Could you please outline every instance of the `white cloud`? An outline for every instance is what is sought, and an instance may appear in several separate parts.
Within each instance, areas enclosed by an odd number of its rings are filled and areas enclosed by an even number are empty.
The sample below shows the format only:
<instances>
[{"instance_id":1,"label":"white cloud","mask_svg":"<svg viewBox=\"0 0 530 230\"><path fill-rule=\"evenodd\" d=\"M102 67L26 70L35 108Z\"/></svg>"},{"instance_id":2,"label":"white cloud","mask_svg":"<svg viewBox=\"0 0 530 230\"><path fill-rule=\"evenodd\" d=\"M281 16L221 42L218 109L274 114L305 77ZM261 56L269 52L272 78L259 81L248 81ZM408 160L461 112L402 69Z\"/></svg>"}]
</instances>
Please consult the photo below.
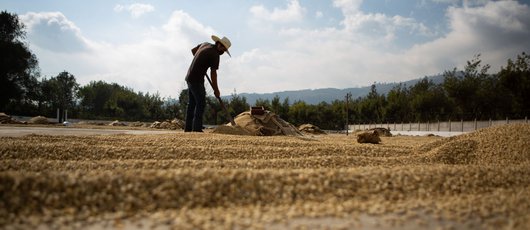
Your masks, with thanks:
<instances>
[{"instance_id":1,"label":"white cloud","mask_svg":"<svg viewBox=\"0 0 530 230\"><path fill-rule=\"evenodd\" d=\"M133 3L135 4L125 5L118 4L114 7L114 11L117 12L128 11L131 15L134 18L138 18L143 15L147 13L152 12L155 10L154 6L147 4Z\"/></svg>"},{"instance_id":2,"label":"white cloud","mask_svg":"<svg viewBox=\"0 0 530 230\"><path fill-rule=\"evenodd\" d=\"M74 23L70 21L60 12L52 12L38 13L30 12L20 16L21 20L27 27L33 43L44 48L57 52L78 52L87 50L89 47L89 42L81 35L81 31Z\"/></svg>"},{"instance_id":3,"label":"white cloud","mask_svg":"<svg viewBox=\"0 0 530 230\"><path fill-rule=\"evenodd\" d=\"M447 12L447 19L450 24L450 32L444 36L422 44L418 44L409 49L386 49L395 41L386 38L378 39L377 34L367 29L371 28L386 36L393 35L396 29L405 28L418 33L426 33L431 32L421 24L410 18L380 14L368 14L361 11L359 7L360 1L339 0L333 3L343 11L344 20L341 28L307 29L292 28L279 30L274 36L283 42L275 47L259 48L245 52L241 56L232 58L227 63L227 80L240 92L269 92L307 88L319 88L332 87L343 88L370 84L374 82L396 82L439 73L457 67L461 68L476 54L481 53L484 63L491 64L493 71L506 63L507 58L512 58L524 51L528 52L530 32L530 11L527 6L514 1L506 1L490 2L483 6L469 7L450 7Z\"/></svg>"},{"instance_id":4,"label":"white cloud","mask_svg":"<svg viewBox=\"0 0 530 230\"><path fill-rule=\"evenodd\" d=\"M168 20L166 24L158 28L154 28L142 41L128 44L114 44L92 41L82 36L80 30L60 13L33 13L21 16L29 22L37 21L34 19L39 17L38 24L33 23L28 26L28 37L31 49L35 52L38 58L44 75L53 76L64 70L73 74L81 85L94 81L102 80L108 82L114 82L134 89L138 91L154 93L158 91L163 96L178 97L178 93L185 87L184 78L192 58L191 49L200 41L208 41L214 30L200 23L183 11L175 11ZM78 39L77 52L58 52L56 43L54 39L63 37L74 37ZM57 25L63 25L64 31L60 34L55 34ZM59 19L63 23L56 23ZM46 40L41 38L47 36Z\"/></svg>"},{"instance_id":5,"label":"white cloud","mask_svg":"<svg viewBox=\"0 0 530 230\"><path fill-rule=\"evenodd\" d=\"M451 30L446 36L431 42L417 45L406 54L411 57L416 57L418 63L424 63L427 65L449 68L457 66L461 68L465 61L470 59L476 54L481 53L483 62L490 64L494 67L492 71L498 70L501 65L505 65L508 58L512 58L524 51L528 52L530 45L530 8L526 5L522 5L514 1L500 1L496 2L492 2L480 7L465 7L461 8L455 7L448 8L447 15L450 21ZM420 58L423 56L428 58Z\"/></svg>"},{"instance_id":6,"label":"white cloud","mask_svg":"<svg viewBox=\"0 0 530 230\"><path fill-rule=\"evenodd\" d=\"M167 96L178 97L178 93L184 88L184 78L192 58L191 49L200 41L207 41L215 31L208 27L201 24L184 11L174 11L165 25L160 28L154 28L148 37L141 42L130 44L124 44L102 45L95 51L102 56L95 59L93 65L98 65L104 63L104 69L102 72L113 78L106 78L131 87L144 92L148 91L153 92L159 91L162 96ZM87 76L94 79L101 79L100 75Z\"/></svg>"},{"instance_id":7,"label":"white cloud","mask_svg":"<svg viewBox=\"0 0 530 230\"><path fill-rule=\"evenodd\" d=\"M407 48L400 48L394 45L398 30L406 30L418 34L431 32L414 19L406 17L362 12L359 8L361 1L336 0L333 4L343 12L343 22L335 27L303 29L284 26L280 29L270 30L267 38L275 41L267 43L256 42L254 46L230 58L222 55L219 73L219 84L222 95L228 95L235 89L239 92L270 92L296 89L333 87L342 88L368 85L374 82L396 82L438 73L462 66L477 53L481 53L483 61L497 68L506 64L507 58L513 58L530 47L530 11L528 6L514 1L498 1L475 7L453 6L448 9L446 14L450 32L439 38ZM92 80L103 80L120 84L144 92L160 92L162 96L177 97L179 92L185 87L184 78L192 58L190 49L199 42L209 41L211 34L216 34L215 30L199 21L184 11L174 11L164 25L155 26L138 42L126 44L112 44L91 40L83 36L79 28L60 13L29 13L21 17L28 27L28 38L31 48L37 53L42 71L56 74L64 70L71 72L82 85ZM265 10L264 13L272 14L283 9ZM237 36L233 41L235 49L239 40L245 39ZM255 38L254 31L245 31Z\"/></svg>"},{"instance_id":8,"label":"white cloud","mask_svg":"<svg viewBox=\"0 0 530 230\"><path fill-rule=\"evenodd\" d=\"M302 20L305 13L306 9L301 6L298 0L290 0L290 1L285 9L275 8L271 10L266 9L263 5L256 5L250 8L250 12L252 13L254 17L262 20L280 22L287 22L298 21Z\"/></svg>"},{"instance_id":9,"label":"white cloud","mask_svg":"<svg viewBox=\"0 0 530 230\"><path fill-rule=\"evenodd\" d=\"M432 0L432 2L438 3L442 3L456 5L461 5L466 7L471 6L479 6L484 5L491 1L492 0Z\"/></svg>"},{"instance_id":10,"label":"white cloud","mask_svg":"<svg viewBox=\"0 0 530 230\"><path fill-rule=\"evenodd\" d=\"M362 3L363 0L333 0L333 5L338 8L340 8L343 12L344 15L348 15L355 14L359 12L360 12L360 7Z\"/></svg>"},{"instance_id":11,"label":"white cloud","mask_svg":"<svg viewBox=\"0 0 530 230\"><path fill-rule=\"evenodd\" d=\"M178 10L179 11L174 11L166 24L162 26L163 30L170 36L169 39L176 43L181 43L184 41L189 44L192 41L197 41L203 39L205 35L209 35L214 34L214 30L211 28L204 25L196 20L191 16L185 12Z\"/></svg>"},{"instance_id":12,"label":"white cloud","mask_svg":"<svg viewBox=\"0 0 530 230\"><path fill-rule=\"evenodd\" d=\"M430 36L434 34L431 30L422 23L418 22L413 18L409 18L397 15L393 16L389 16L381 13L366 13L360 10L360 6L363 0L334 0L334 6L340 8L344 16L344 19L341 23L347 31L351 31L353 33L361 33L368 36L377 41L381 41L386 42L394 40L396 36L396 32L400 30L408 30L410 35L413 33L425 36Z\"/></svg>"}]
</instances>

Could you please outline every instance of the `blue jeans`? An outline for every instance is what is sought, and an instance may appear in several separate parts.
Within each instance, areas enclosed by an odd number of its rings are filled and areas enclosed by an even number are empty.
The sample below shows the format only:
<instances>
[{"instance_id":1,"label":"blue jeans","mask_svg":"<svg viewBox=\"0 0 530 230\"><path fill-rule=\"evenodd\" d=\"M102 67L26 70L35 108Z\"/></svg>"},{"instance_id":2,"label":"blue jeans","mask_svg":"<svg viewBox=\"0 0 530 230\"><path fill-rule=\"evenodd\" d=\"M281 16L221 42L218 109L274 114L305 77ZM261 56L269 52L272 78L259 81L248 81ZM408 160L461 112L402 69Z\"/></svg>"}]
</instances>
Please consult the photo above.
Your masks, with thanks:
<instances>
[{"instance_id":1,"label":"blue jeans","mask_svg":"<svg viewBox=\"0 0 530 230\"><path fill-rule=\"evenodd\" d=\"M202 131L203 127L203 116L205 108L205 98L206 94L205 90L204 83L200 82L196 83L197 82L187 82L188 86L188 96L189 100L188 101L186 117L185 126L185 132L196 131Z\"/></svg>"}]
</instances>

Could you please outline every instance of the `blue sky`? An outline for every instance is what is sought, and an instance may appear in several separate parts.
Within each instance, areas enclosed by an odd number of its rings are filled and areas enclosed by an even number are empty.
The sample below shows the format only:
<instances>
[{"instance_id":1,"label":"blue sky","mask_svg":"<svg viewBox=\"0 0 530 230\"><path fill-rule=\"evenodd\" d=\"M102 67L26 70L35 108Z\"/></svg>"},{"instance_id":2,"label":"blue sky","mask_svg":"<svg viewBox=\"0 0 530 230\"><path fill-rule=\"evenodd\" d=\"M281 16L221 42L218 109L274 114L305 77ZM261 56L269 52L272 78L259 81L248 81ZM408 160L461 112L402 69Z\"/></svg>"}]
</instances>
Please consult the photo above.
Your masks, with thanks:
<instances>
[{"instance_id":1,"label":"blue sky","mask_svg":"<svg viewBox=\"0 0 530 230\"><path fill-rule=\"evenodd\" d=\"M522 52L530 53L530 1L438 0L252 0L194 0L120 1L98 0L91 1L69 0L0 0L0 9L17 14L26 25L28 44L39 60L42 77L52 77L65 70L73 74L81 85L97 80L118 83L142 92L159 93L164 97L178 97L179 92L186 87L184 78L192 58L190 49L199 43L210 40L210 35L226 36L232 41L231 58L223 54L218 72L221 95L229 95L235 92L262 93L289 90L325 88L345 88L370 85L375 82L397 82L442 73L455 67L461 68L477 54L481 54L481 59L492 66L491 72L498 71L509 58L514 58Z\"/></svg>"}]
</instances>

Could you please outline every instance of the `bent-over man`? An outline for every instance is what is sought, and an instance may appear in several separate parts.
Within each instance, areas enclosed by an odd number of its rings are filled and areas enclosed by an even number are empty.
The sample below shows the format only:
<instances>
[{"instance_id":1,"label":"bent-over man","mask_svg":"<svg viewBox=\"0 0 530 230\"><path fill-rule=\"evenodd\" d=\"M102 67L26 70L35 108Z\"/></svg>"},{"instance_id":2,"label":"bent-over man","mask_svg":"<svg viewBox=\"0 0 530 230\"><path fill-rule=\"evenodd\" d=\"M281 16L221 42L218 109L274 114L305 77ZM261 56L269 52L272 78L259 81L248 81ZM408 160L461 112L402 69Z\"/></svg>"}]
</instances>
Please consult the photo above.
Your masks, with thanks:
<instances>
[{"instance_id":1,"label":"bent-over man","mask_svg":"<svg viewBox=\"0 0 530 230\"><path fill-rule=\"evenodd\" d=\"M185 120L185 132L202 132L203 126L203 117L205 106L206 93L204 83L204 79L208 68L210 68L210 75L215 96L219 98L220 94L217 82L217 70L219 66L220 55L226 52L231 56L228 50L232 44L228 38L224 37L221 39L213 34L211 37L215 44L213 44L206 42L198 45L191 50L194 57L185 79L188 86L188 95L189 99L187 107L187 111Z\"/></svg>"}]
</instances>

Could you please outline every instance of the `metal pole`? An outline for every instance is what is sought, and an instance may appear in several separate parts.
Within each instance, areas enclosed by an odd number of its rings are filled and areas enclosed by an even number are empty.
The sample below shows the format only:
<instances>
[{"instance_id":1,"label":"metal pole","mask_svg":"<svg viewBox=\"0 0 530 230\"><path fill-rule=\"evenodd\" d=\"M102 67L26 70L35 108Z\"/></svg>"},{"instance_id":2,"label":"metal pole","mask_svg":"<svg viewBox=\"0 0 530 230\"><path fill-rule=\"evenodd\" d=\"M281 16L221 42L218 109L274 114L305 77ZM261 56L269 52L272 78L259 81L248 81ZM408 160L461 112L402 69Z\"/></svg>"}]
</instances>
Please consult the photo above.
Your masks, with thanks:
<instances>
[{"instance_id":1,"label":"metal pole","mask_svg":"<svg viewBox=\"0 0 530 230\"><path fill-rule=\"evenodd\" d=\"M465 131L464 130L464 123L462 118L461 120L461 132Z\"/></svg>"},{"instance_id":2,"label":"metal pole","mask_svg":"<svg viewBox=\"0 0 530 230\"><path fill-rule=\"evenodd\" d=\"M349 127L348 123L349 124L348 118L349 116L348 103L349 105L349 98L351 97L351 93L347 93L346 96L346 135L348 136Z\"/></svg>"},{"instance_id":3,"label":"metal pole","mask_svg":"<svg viewBox=\"0 0 530 230\"><path fill-rule=\"evenodd\" d=\"M449 132L453 131L452 130L452 126L451 128L452 124L451 126L451 121L449 118L448 124L449 128Z\"/></svg>"},{"instance_id":4,"label":"metal pole","mask_svg":"<svg viewBox=\"0 0 530 230\"><path fill-rule=\"evenodd\" d=\"M474 124L474 130L477 130L477 120L475 117Z\"/></svg>"}]
</instances>

